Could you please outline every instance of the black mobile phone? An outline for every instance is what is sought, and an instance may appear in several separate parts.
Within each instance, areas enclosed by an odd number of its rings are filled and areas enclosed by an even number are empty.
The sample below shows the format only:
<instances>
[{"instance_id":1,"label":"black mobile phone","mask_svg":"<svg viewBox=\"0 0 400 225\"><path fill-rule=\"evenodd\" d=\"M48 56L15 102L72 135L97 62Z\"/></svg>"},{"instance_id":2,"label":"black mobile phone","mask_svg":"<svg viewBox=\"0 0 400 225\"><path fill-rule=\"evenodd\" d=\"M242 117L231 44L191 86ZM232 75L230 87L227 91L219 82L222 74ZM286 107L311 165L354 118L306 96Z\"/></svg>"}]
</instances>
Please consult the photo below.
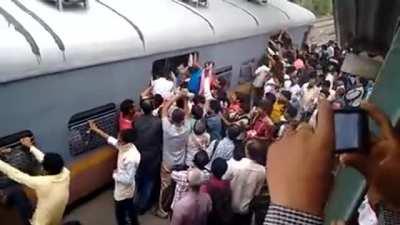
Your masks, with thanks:
<instances>
[{"instance_id":1,"label":"black mobile phone","mask_svg":"<svg viewBox=\"0 0 400 225\"><path fill-rule=\"evenodd\" d=\"M339 154L343 153L356 152L362 153L362 152L366 151L366 145L369 138L369 133L368 118L367 113L363 110L359 108L348 108L346 109L336 110L334 114L335 136L335 153Z\"/></svg>"}]
</instances>

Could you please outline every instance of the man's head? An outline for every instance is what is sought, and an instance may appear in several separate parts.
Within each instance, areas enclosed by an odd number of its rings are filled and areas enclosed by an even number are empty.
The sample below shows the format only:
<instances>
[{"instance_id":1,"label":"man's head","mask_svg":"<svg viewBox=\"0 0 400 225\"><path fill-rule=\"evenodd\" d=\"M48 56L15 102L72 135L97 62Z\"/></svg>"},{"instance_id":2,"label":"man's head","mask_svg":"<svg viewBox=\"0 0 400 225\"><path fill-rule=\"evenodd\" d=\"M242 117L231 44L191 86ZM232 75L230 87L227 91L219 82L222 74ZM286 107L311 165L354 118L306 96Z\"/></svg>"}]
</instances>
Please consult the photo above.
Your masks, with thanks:
<instances>
[{"instance_id":1,"label":"man's head","mask_svg":"<svg viewBox=\"0 0 400 225\"><path fill-rule=\"evenodd\" d=\"M256 140L250 140L246 145L245 149L246 153L246 157L262 165L265 165L266 157L266 149L265 147L260 141Z\"/></svg>"},{"instance_id":2,"label":"man's head","mask_svg":"<svg viewBox=\"0 0 400 225\"><path fill-rule=\"evenodd\" d=\"M154 103L153 107L156 108L157 108L162 105L164 101L163 97L159 94L155 94L154 97Z\"/></svg>"},{"instance_id":3,"label":"man's head","mask_svg":"<svg viewBox=\"0 0 400 225\"><path fill-rule=\"evenodd\" d=\"M292 120L296 118L298 113L298 112L297 108L290 104L288 104L284 114L286 120Z\"/></svg>"},{"instance_id":4,"label":"man's head","mask_svg":"<svg viewBox=\"0 0 400 225\"><path fill-rule=\"evenodd\" d=\"M265 94L265 99L273 103L275 103L276 99L276 98L275 94L274 94L270 92L269 92Z\"/></svg>"},{"instance_id":5,"label":"man's head","mask_svg":"<svg viewBox=\"0 0 400 225\"><path fill-rule=\"evenodd\" d=\"M272 111L274 102L269 101L271 100L263 99L265 100L261 100L258 104L258 108L259 108L268 115L270 115Z\"/></svg>"},{"instance_id":6,"label":"man's head","mask_svg":"<svg viewBox=\"0 0 400 225\"><path fill-rule=\"evenodd\" d=\"M130 128L132 129L128 129L120 131L119 138L119 142L122 144L134 143L135 142L137 137L137 133L135 128Z\"/></svg>"},{"instance_id":7,"label":"man's head","mask_svg":"<svg viewBox=\"0 0 400 225\"><path fill-rule=\"evenodd\" d=\"M230 140L235 141L236 141L238 136L241 134L242 130L240 126L234 124L234 125L229 126L228 130L227 131L227 135Z\"/></svg>"},{"instance_id":8,"label":"man's head","mask_svg":"<svg viewBox=\"0 0 400 225\"><path fill-rule=\"evenodd\" d=\"M226 173L228 165L227 164L226 160L225 160L221 158L216 158L212 163L211 167L211 171L214 176L219 179L222 179L223 175Z\"/></svg>"},{"instance_id":9,"label":"man's head","mask_svg":"<svg viewBox=\"0 0 400 225\"><path fill-rule=\"evenodd\" d=\"M185 118L185 114L183 110L179 108L175 108L177 109L174 109L171 115L171 122L175 125L179 126L183 123Z\"/></svg>"},{"instance_id":10,"label":"man's head","mask_svg":"<svg viewBox=\"0 0 400 225\"><path fill-rule=\"evenodd\" d=\"M134 101L130 99L127 99L123 101L120 105L120 112L124 115L122 116L126 116L133 115L135 112Z\"/></svg>"},{"instance_id":11,"label":"man's head","mask_svg":"<svg viewBox=\"0 0 400 225\"><path fill-rule=\"evenodd\" d=\"M193 100L194 105L205 105L206 101L206 100L205 96L201 95L195 95L193 99Z\"/></svg>"},{"instance_id":12,"label":"man's head","mask_svg":"<svg viewBox=\"0 0 400 225\"><path fill-rule=\"evenodd\" d=\"M45 172L49 175L55 175L59 174L62 170L64 166L64 162L62 158L59 154L55 153L46 153L43 160L42 165L43 168Z\"/></svg>"},{"instance_id":13,"label":"man's head","mask_svg":"<svg viewBox=\"0 0 400 225\"><path fill-rule=\"evenodd\" d=\"M208 164L210 160L208 155L206 151L202 150L199 150L194 156L193 160L193 164L199 169L202 170L204 170L206 165Z\"/></svg>"},{"instance_id":14,"label":"man's head","mask_svg":"<svg viewBox=\"0 0 400 225\"><path fill-rule=\"evenodd\" d=\"M328 80L323 80L321 83L321 88L327 90L329 90L331 86L331 82Z\"/></svg>"},{"instance_id":15,"label":"man's head","mask_svg":"<svg viewBox=\"0 0 400 225\"><path fill-rule=\"evenodd\" d=\"M206 131L206 125L204 121L202 120L197 120L194 125L193 128L193 133L196 135L201 135L205 133Z\"/></svg>"},{"instance_id":16,"label":"man's head","mask_svg":"<svg viewBox=\"0 0 400 225\"><path fill-rule=\"evenodd\" d=\"M204 111L202 107L198 105L194 105L192 108L191 112L193 119L198 120L202 119L204 114Z\"/></svg>"},{"instance_id":17,"label":"man's head","mask_svg":"<svg viewBox=\"0 0 400 225\"><path fill-rule=\"evenodd\" d=\"M221 107L218 101L216 100L211 100L209 103L209 108L211 112L212 110L212 112L217 114L218 113L220 112L221 108Z\"/></svg>"},{"instance_id":18,"label":"man's head","mask_svg":"<svg viewBox=\"0 0 400 225\"><path fill-rule=\"evenodd\" d=\"M151 101L149 100L142 100L140 104L142 110L145 115L150 115L152 112L154 108L153 109L153 105Z\"/></svg>"},{"instance_id":19,"label":"man's head","mask_svg":"<svg viewBox=\"0 0 400 225\"><path fill-rule=\"evenodd\" d=\"M292 94L290 91L286 90L282 90L280 94L279 95L279 101L284 103L288 103L291 100Z\"/></svg>"},{"instance_id":20,"label":"man's head","mask_svg":"<svg viewBox=\"0 0 400 225\"><path fill-rule=\"evenodd\" d=\"M324 89L322 89L320 90L319 99L320 101L325 100L329 97L330 94L328 90Z\"/></svg>"},{"instance_id":21,"label":"man's head","mask_svg":"<svg viewBox=\"0 0 400 225\"><path fill-rule=\"evenodd\" d=\"M195 168L188 170L188 176L187 178L189 186L193 191L199 191L201 184L202 186L203 181L202 177L202 173L199 169Z\"/></svg>"},{"instance_id":22,"label":"man's head","mask_svg":"<svg viewBox=\"0 0 400 225\"><path fill-rule=\"evenodd\" d=\"M237 161L241 160L242 158L246 157L245 152L245 143L243 142L239 142L241 143L236 143L235 146L233 153L233 159Z\"/></svg>"}]
</instances>

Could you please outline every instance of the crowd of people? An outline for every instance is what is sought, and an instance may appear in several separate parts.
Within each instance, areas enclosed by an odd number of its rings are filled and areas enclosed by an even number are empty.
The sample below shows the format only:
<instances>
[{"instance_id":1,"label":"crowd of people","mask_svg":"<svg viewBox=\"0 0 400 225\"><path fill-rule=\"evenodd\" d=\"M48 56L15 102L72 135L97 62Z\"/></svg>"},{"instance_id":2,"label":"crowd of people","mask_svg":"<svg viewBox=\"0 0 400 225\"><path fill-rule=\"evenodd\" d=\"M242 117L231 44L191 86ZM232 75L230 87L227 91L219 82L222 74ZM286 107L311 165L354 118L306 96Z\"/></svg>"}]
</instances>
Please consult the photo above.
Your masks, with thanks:
<instances>
[{"instance_id":1,"label":"crowd of people","mask_svg":"<svg viewBox=\"0 0 400 225\"><path fill-rule=\"evenodd\" d=\"M321 46L304 46L296 49L287 33L279 33L269 41L259 67L255 69L250 93L238 92L227 90L226 81L214 74L215 63L211 61L201 64L197 54L189 55L188 62L167 70L153 71L154 78L150 86L141 93L139 104L127 99L120 104L119 137L112 137L96 125L96 121L89 121L90 131L106 139L108 143L118 149L117 167L113 174L114 186L115 213L118 225L139 224L138 215L150 210L159 217L171 220L171 225L203 225L298 224L323 224L323 209L332 186L331 177L337 157L333 157L334 137L332 110L361 105L380 126L382 134L371 147L371 153L379 152L379 156L342 155L341 163L358 168L367 178L371 189L382 202L383 224L399 224L400 201L396 181L400 176L399 172L400 144L388 119L373 105L360 102L371 93L374 82L340 71L346 52L333 41ZM42 164L48 176L31 177L16 170L0 160L0 170L11 178L34 189L39 200L32 225L51 225L59 224L68 196L68 172L58 155L41 154L27 138L21 141Z\"/></svg>"}]
</instances>

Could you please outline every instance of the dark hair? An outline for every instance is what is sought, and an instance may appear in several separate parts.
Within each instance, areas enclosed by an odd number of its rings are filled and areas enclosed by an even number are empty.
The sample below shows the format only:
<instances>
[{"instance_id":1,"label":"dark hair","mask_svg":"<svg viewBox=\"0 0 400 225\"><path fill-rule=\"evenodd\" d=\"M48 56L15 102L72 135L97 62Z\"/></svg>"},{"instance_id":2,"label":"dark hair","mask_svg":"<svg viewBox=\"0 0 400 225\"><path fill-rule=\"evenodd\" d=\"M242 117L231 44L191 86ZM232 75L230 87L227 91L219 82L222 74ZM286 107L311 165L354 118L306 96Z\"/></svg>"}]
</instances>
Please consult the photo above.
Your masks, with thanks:
<instances>
[{"instance_id":1,"label":"dark hair","mask_svg":"<svg viewBox=\"0 0 400 225\"><path fill-rule=\"evenodd\" d=\"M286 114L291 117L289 118L292 119L296 117L298 113L298 109L291 104L288 104L286 110Z\"/></svg>"},{"instance_id":2,"label":"dark hair","mask_svg":"<svg viewBox=\"0 0 400 225\"><path fill-rule=\"evenodd\" d=\"M191 112L192 116L195 120L199 120L203 118L204 112L203 108L202 107L198 105L194 105L192 108Z\"/></svg>"},{"instance_id":3,"label":"dark hair","mask_svg":"<svg viewBox=\"0 0 400 225\"><path fill-rule=\"evenodd\" d=\"M130 99L125 99L120 105L120 112L124 115L129 115L134 108L134 101Z\"/></svg>"},{"instance_id":4,"label":"dark hair","mask_svg":"<svg viewBox=\"0 0 400 225\"><path fill-rule=\"evenodd\" d=\"M276 97L273 93L269 92L265 94L265 99L271 101L269 102L275 103L276 99Z\"/></svg>"},{"instance_id":5,"label":"dark hair","mask_svg":"<svg viewBox=\"0 0 400 225\"><path fill-rule=\"evenodd\" d=\"M216 100L212 100L209 102L209 106L215 113L219 113L221 109L220 103Z\"/></svg>"},{"instance_id":6,"label":"dark hair","mask_svg":"<svg viewBox=\"0 0 400 225\"><path fill-rule=\"evenodd\" d=\"M260 100L258 104L259 109L260 108L268 114L268 115L271 114L273 107L274 102L270 101L271 100L263 99L265 100Z\"/></svg>"},{"instance_id":7,"label":"dark hair","mask_svg":"<svg viewBox=\"0 0 400 225\"><path fill-rule=\"evenodd\" d=\"M243 142L237 142L235 145L235 147L233 153L233 158L237 161L238 161L245 157L245 143Z\"/></svg>"},{"instance_id":8,"label":"dark hair","mask_svg":"<svg viewBox=\"0 0 400 225\"><path fill-rule=\"evenodd\" d=\"M220 179L221 179L224 174L226 173L228 166L226 160L225 160L222 158L216 158L212 163L211 167L211 171L214 176Z\"/></svg>"},{"instance_id":9,"label":"dark hair","mask_svg":"<svg viewBox=\"0 0 400 225\"><path fill-rule=\"evenodd\" d=\"M135 128L130 128L132 129L128 129L120 131L120 137L123 142L128 143L134 143L136 140L137 136L137 132Z\"/></svg>"},{"instance_id":10,"label":"dark hair","mask_svg":"<svg viewBox=\"0 0 400 225\"><path fill-rule=\"evenodd\" d=\"M140 103L141 108L145 115L148 115L152 113L153 109L154 109L151 101L149 100L142 100Z\"/></svg>"},{"instance_id":11,"label":"dark hair","mask_svg":"<svg viewBox=\"0 0 400 225\"><path fill-rule=\"evenodd\" d=\"M228 138L234 141L236 141L237 137L241 134L242 130L240 126L234 124L234 125L229 126L228 131L227 129L227 134Z\"/></svg>"},{"instance_id":12,"label":"dark hair","mask_svg":"<svg viewBox=\"0 0 400 225\"><path fill-rule=\"evenodd\" d=\"M206 100L205 96L201 95L195 95L193 99L193 101L194 105L203 104L207 103L206 102Z\"/></svg>"},{"instance_id":13,"label":"dark hair","mask_svg":"<svg viewBox=\"0 0 400 225\"><path fill-rule=\"evenodd\" d=\"M328 80L323 80L321 84L322 87L326 88L330 88L331 84L332 83Z\"/></svg>"},{"instance_id":14,"label":"dark hair","mask_svg":"<svg viewBox=\"0 0 400 225\"><path fill-rule=\"evenodd\" d=\"M283 95L289 102L291 100L292 94L291 92L287 90L283 90L282 92L281 90L281 95Z\"/></svg>"},{"instance_id":15,"label":"dark hair","mask_svg":"<svg viewBox=\"0 0 400 225\"><path fill-rule=\"evenodd\" d=\"M159 94L155 94L154 97L154 108L157 108L162 105L164 101L163 97Z\"/></svg>"},{"instance_id":16,"label":"dark hair","mask_svg":"<svg viewBox=\"0 0 400 225\"><path fill-rule=\"evenodd\" d=\"M185 117L185 114L182 109L178 108L177 108L173 110L171 117L172 122L175 124L180 124L184 121Z\"/></svg>"},{"instance_id":17,"label":"dark hair","mask_svg":"<svg viewBox=\"0 0 400 225\"><path fill-rule=\"evenodd\" d=\"M204 170L206 165L208 164L210 160L208 155L206 151L202 150L199 150L194 156L193 160L193 164L198 168L201 170Z\"/></svg>"},{"instance_id":18,"label":"dark hair","mask_svg":"<svg viewBox=\"0 0 400 225\"><path fill-rule=\"evenodd\" d=\"M44 158L42 164L44 170L50 175L55 175L59 174L62 170L64 166L64 161L60 155L56 153L46 153L44 156Z\"/></svg>"},{"instance_id":19,"label":"dark hair","mask_svg":"<svg viewBox=\"0 0 400 225\"><path fill-rule=\"evenodd\" d=\"M196 135L200 135L206 132L206 128L207 130L206 124L204 120L197 120L194 125L193 128L193 133Z\"/></svg>"},{"instance_id":20,"label":"dark hair","mask_svg":"<svg viewBox=\"0 0 400 225\"><path fill-rule=\"evenodd\" d=\"M185 107L185 99L183 98L179 98L176 102L176 106L181 109L184 109Z\"/></svg>"},{"instance_id":21,"label":"dark hair","mask_svg":"<svg viewBox=\"0 0 400 225\"><path fill-rule=\"evenodd\" d=\"M249 158L253 160L262 165L265 165L266 157L266 148L260 141L256 140L250 140L246 145L246 151L248 155Z\"/></svg>"},{"instance_id":22,"label":"dark hair","mask_svg":"<svg viewBox=\"0 0 400 225\"><path fill-rule=\"evenodd\" d=\"M294 66L290 66L286 68L286 72L287 74L291 74L296 71L296 67Z\"/></svg>"},{"instance_id":23,"label":"dark hair","mask_svg":"<svg viewBox=\"0 0 400 225\"><path fill-rule=\"evenodd\" d=\"M329 91L325 89L321 89L320 92L321 93L325 95L327 99L330 95Z\"/></svg>"}]
</instances>

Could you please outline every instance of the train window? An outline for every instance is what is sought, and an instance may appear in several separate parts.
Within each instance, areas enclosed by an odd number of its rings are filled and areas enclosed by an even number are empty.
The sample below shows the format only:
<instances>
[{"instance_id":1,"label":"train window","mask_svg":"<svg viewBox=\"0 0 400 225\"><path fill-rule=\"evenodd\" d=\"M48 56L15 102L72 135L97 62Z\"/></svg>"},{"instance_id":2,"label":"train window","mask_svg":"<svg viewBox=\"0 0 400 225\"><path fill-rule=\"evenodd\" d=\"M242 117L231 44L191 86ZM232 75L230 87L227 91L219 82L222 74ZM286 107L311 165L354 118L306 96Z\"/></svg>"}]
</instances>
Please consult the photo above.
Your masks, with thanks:
<instances>
[{"instance_id":1,"label":"train window","mask_svg":"<svg viewBox=\"0 0 400 225\"><path fill-rule=\"evenodd\" d=\"M253 74L255 69L256 63L254 58L243 63L242 64L240 68L239 81L239 82L244 83L244 82L248 82L252 81L253 77Z\"/></svg>"},{"instance_id":2,"label":"train window","mask_svg":"<svg viewBox=\"0 0 400 225\"><path fill-rule=\"evenodd\" d=\"M108 134L115 137L117 136L117 120L118 112L115 103L110 103L105 105L98 107L82 112L76 114L71 117L68 123L69 133L69 145L70 151L73 156L92 150L106 144L106 140L105 140L92 132L88 132L89 127L88 120L95 120L98 126Z\"/></svg>"},{"instance_id":3,"label":"train window","mask_svg":"<svg viewBox=\"0 0 400 225\"><path fill-rule=\"evenodd\" d=\"M0 158L11 165L20 170L28 174L32 175L36 175L40 173L40 164L27 150L25 146L20 143L20 139L26 137L31 137L34 142L34 137L32 132L28 130L25 130L20 132L3 137L0 138L0 151L2 151L2 154L0 154ZM4 188L7 186L12 184L12 181L11 181L0 173L0 189Z\"/></svg>"},{"instance_id":4,"label":"train window","mask_svg":"<svg viewBox=\"0 0 400 225\"><path fill-rule=\"evenodd\" d=\"M220 81L226 82L224 86L228 90L231 84L232 72L233 67L231 66L224 66L226 67L222 67L215 69L215 73L217 77Z\"/></svg>"},{"instance_id":5,"label":"train window","mask_svg":"<svg viewBox=\"0 0 400 225\"><path fill-rule=\"evenodd\" d=\"M185 66L189 65L188 64L189 58L190 55L194 55L199 56L199 52L193 52L189 53L177 56L161 59L154 62L152 68L153 79L155 79L161 74L167 74L171 71L176 72L177 67L182 64Z\"/></svg>"}]
</instances>

